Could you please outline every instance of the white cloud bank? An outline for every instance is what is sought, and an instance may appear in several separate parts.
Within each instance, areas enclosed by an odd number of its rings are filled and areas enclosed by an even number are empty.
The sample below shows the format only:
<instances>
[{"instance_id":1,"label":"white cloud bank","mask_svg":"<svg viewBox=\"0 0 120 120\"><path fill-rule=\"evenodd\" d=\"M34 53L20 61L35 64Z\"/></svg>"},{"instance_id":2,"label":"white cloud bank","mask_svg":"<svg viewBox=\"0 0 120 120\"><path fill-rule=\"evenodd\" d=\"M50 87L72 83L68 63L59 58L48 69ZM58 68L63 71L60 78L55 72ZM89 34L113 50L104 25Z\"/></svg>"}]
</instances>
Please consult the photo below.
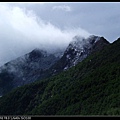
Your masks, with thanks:
<instances>
[{"instance_id":1,"label":"white cloud bank","mask_svg":"<svg viewBox=\"0 0 120 120\"><path fill-rule=\"evenodd\" d=\"M88 37L90 34L84 30L80 28L69 29L69 28L62 30L53 25L49 22L45 22L33 13L34 12L29 10L18 8L20 7L11 7L10 5L6 4L0 4L0 65L2 65L7 62L20 56L25 54L29 52L35 48L39 48L48 50L49 51L55 50L61 48L59 49L64 48L67 46L74 36L78 34L85 37Z\"/></svg>"}]
</instances>

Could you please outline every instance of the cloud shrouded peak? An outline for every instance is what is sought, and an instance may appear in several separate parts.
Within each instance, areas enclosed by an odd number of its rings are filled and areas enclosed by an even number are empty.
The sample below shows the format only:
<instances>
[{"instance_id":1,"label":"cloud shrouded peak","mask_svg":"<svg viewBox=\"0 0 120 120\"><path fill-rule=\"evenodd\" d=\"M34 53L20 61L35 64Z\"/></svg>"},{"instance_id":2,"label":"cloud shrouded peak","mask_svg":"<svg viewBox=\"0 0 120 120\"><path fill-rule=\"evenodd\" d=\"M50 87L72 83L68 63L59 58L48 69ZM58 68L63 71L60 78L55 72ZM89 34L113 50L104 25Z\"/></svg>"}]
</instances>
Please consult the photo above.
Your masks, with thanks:
<instances>
[{"instance_id":1,"label":"cloud shrouded peak","mask_svg":"<svg viewBox=\"0 0 120 120\"><path fill-rule=\"evenodd\" d=\"M46 50L52 52L58 49L64 49L69 43L76 34L80 34L79 35L88 37L90 34L86 31L80 28L67 28L63 30L50 23L49 21L47 22L41 19L39 15L38 17L34 12L35 11L24 9L26 8L21 8L17 6L11 6L7 4L0 4L0 44L0 65L1 65L26 53L36 48L38 48Z\"/></svg>"}]
</instances>

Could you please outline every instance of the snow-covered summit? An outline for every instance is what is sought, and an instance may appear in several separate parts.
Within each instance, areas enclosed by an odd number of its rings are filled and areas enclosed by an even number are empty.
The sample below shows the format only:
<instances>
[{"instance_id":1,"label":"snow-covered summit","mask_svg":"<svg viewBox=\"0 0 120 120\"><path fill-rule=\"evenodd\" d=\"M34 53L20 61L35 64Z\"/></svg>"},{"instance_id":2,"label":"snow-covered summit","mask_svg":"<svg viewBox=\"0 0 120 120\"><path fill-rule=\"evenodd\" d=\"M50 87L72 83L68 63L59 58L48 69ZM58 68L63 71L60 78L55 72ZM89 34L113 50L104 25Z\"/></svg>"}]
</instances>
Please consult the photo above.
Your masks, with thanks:
<instances>
[{"instance_id":1,"label":"snow-covered summit","mask_svg":"<svg viewBox=\"0 0 120 120\"><path fill-rule=\"evenodd\" d=\"M87 38L81 37L79 36L75 36L73 39L73 40L69 45L65 52L66 54L67 52L67 54L66 58L69 59L70 63L70 66L67 67L68 68L72 66L74 66L79 62L81 61L88 56L88 55L91 51L92 47L94 46L96 42L100 40L101 37L92 35ZM66 67L64 68L66 69Z\"/></svg>"},{"instance_id":2,"label":"snow-covered summit","mask_svg":"<svg viewBox=\"0 0 120 120\"><path fill-rule=\"evenodd\" d=\"M87 38L79 36L75 36L69 45L66 50L67 51L70 49L74 48L76 50L81 50L82 49L86 46L88 48L89 48L98 41L99 41L101 37L93 35L92 35Z\"/></svg>"},{"instance_id":3,"label":"snow-covered summit","mask_svg":"<svg viewBox=\"0 0 120 120\"><path fill-rule=\"evenodd\" d=\"M96 51L100 49L102 49L103 46L109 43L105 38L93 35L90 35L88 38L82 37L78 35L74 37L72 41L71 41L66 49L62 58L61 58L56 66L60 66L55 68L54 67L53 71L60 72L58 71L66 70L73 66L74 66L83 60L91 53L94 51Z\"/></svg>"}]
</instances>

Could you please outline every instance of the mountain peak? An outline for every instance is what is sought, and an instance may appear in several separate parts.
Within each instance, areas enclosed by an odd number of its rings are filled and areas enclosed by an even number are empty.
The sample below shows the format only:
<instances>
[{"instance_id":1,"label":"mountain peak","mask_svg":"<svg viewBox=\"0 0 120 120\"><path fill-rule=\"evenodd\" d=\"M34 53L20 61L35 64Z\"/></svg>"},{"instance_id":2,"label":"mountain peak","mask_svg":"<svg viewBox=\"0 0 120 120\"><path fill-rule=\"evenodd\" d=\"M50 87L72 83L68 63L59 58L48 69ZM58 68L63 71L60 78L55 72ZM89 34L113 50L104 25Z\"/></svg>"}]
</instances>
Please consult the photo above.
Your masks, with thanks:
<instances>
[{"instance_id":1,"label":"mountain peak","mask_svg":"<svg viewBox=\"0 0 120 120\"><path fill-rule=\"evenodd\" d=\"M37 49L35 49L29 53L29 59L32 61L39 59L42 57L43 57L47 56L47 52L36 48Z\"/></svg>"},{"instance_id":2,"label":"mountain peak","mask_svg":"<svg viewBox=\"0 0 120 120\"><path fill-rule=\"evenodd\" d=\"M67 49L67 51L69 48L75 48L80 50L83 49L86 46L86 47L90 47L102 38L98 36L95 36L95 35L90 35L88 38L82 37L81 36L75 36L69 45ZM87 46L86 45L87 45Z\"/></svg>"},{"instance_id":3,"label":"mountain peak","mask_svg":"<svg viewBox=\"0 0 120 120\"><path fill-rule=\"evenodd\" d=\"M86 38L79 36L75 36L73 39L73 40L69 45L65 52L65 53L69 55L65 56L68 58L66 59L72 59L71 64L68 68L72 66L74 66L79 62L80 62L88 56L92 50L93 46L95 46L95 45L99 40L100 42L101 37L93 35L91 35L87 38ZM101 43L102 45L102 42Z\"/></svg>"},{"instance_id":4,"label":"mountain peak","mask_svg":"<svg viewBox=\"0 0 120 120\"><path fill-rule=\"evenodd\" d=\"M106 45L110 43L105 39L105 38L93 35L90 35L88 38L82 37L78 35L76 36L75 36L66 49L63 56L62 57L54 68L53 71L60 72L58 71L66 70L73 66L74 66L78 63L85 59L87 56L93 52L97 51L101 49Z\"/></svg>"},{"instance_id":5,"label":"mountain peak","mask_svg":"<svg viewBox=\"0 0 120 120\"><path fill-rule=\"evenodd\" d=\"M75 36L68 46L64 52L64 54L62 50L54 51L54 53L49 53L38 48L25 55L18 58L5 64L4 66L0 67L0 79L4 81L10 80L10 82L9 86L11 89L22 85L30 83L38 79L42 79L68 69L85 59L88 55L95 51L97 51L101 49L107 44L109 43L105 38L93 35L92 35L87 38L82 37L78 35L76 36ZM3 89L3 91L6 89L8 84L3 84L0 89ZM5 75L9 77L10 78L4 78ZM1 95L4 93L2 92L0 94Z\"/></svg>"}]
</instances>

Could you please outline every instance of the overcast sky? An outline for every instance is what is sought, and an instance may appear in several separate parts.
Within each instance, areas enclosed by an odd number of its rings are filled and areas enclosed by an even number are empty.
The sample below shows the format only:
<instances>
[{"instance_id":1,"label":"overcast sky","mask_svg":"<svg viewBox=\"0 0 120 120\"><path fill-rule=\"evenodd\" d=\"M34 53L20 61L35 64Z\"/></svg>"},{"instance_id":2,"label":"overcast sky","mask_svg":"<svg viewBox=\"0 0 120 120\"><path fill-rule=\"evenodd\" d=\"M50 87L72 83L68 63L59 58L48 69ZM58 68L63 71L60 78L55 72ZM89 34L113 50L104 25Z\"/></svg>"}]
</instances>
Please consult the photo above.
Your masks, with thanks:
<instances>
[{"instance_id":1,"label":"overcast sky","mask_svg":"<svg viewBox=\"0 0 120 120\"><path fill-rule=\"evenodd\" d=\"M47 2L49 3L39 2L23 3L21 2L11 3L2 2L4 3L0 3L0 65L1 65L26 53L29 52L35 48L38 47L42 49L47 48L50 52L51 48L55 50L58 48L60 49L66 47L75 35L79 35L82 36L87 37L92 34L105 37L109 42L113 42L115 40L119 37L120 37L120 3L118 2L82 2Z\"/></svg>"}]
</instances>

